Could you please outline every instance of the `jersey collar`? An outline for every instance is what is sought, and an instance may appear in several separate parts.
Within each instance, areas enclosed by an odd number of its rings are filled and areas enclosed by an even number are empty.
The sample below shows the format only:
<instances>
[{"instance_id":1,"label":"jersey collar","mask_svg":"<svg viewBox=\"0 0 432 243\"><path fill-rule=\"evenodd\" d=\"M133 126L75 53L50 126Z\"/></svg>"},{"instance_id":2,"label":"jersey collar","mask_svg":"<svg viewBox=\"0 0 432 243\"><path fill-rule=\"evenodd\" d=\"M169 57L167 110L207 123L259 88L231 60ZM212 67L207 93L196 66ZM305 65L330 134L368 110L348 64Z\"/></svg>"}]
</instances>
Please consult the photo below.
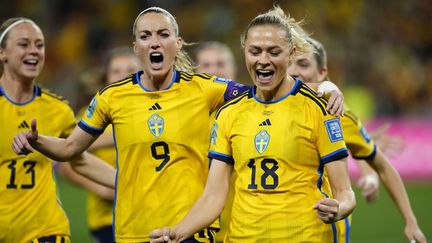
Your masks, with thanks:
<instances>
[{"instance_id":1,"label":"jersey collar","mask_svg":"<svg viewBox=\"0 0 432 243\"><path fill-rule=\"evenodd\" d=\"M144 87L142 83L140 81L140 76L145 72L141 70L133 75L133 82L138 84L144 91L149 92L157 92L162 90L155 91L156 90L150 90ZM169 84L167 88L163 89L163 90L167 90L171 88L174 82L178 82L179 76L178 72L177 70L173 70L173 77Z\"/></svg>"},{"instance_id":2,"label":"jersey collar","mask_svg":"<svg viewBox=\"0 0 432 243\"><path fill-rule=\"evenodd\" d=\"M297 90L301 83L299 79L294 78L295 80L294 86L293 87L287 94L280 98L276 100L270 101L266 101L259 99L256 95L256 87L255 85L252 89L252 95L257 102L265 104L270 104L277 103L283 100L289 96L296 93Z\"/></svg>"},{"instance_id":3,"label":"jersey collar","mask_svg":"<svg viewBox=\"0 0 432 243\"><path fill-rule=\"evenodd\" d=\"M3 90L3 89L0 85L0 96L4 96L9 102L15 105L16 105L20 106L25 105L33 101L36 97L37 96L41 96L41 88L39 86L35 85L34 86L33 91L33 95L31 99L22 103L13 101L11 98L9 98Z\"/></svg>"}]
</instances>

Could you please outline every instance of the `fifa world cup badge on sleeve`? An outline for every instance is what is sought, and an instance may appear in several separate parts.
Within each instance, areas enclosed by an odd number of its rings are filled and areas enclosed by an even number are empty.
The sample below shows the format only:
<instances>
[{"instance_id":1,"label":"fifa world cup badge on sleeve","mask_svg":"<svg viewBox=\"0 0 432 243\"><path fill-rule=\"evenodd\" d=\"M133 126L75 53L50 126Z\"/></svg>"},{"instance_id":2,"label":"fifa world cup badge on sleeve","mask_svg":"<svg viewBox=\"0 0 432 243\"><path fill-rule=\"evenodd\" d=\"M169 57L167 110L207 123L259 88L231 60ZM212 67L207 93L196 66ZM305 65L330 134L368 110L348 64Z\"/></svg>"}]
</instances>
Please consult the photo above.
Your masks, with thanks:
<instances>
[{"instance_id":1,"label":"fifa world cup badge on sleeve","mask_svg":"<svg viewBox=\"0 0 432 243\"><path fill-rule=\"evenodd\" d=\"M97 102L96 98L93 98L88 107L86 111L86 115L88 119L92 118L92 117L94 114L96 108Z\"/></svg>"},{"instance_id":2,"label":"fifa world cup badge on sleeve","mask_svg":"<svg viewBox=\"0 0 432 243\"><path fill-rule=\"evenodd\" d=\"M217 138L217 134L218 126L216 122L213 125L210 135L210 143L213 145L217 144L216 143Z\"/></svg>"},{"instance_id":3,"label":"fifa world cup badge on sleeve","mask_svg":"<svg viewBox=\"0 0 432 243\"><path fill-rule=\"evenodd\" d=\"M328 120L324 122L329 138L332 143L338 141L343 140L343 135L341 126L339 118L333 118L335 119Z\"/></svg>"},{"instance_id":4,"label":"fifa world cup badge on sleeve","mask_svg":"<svg viewBox=\"0 0 432 243\"><path fill-rule=\"evenodd\" d=\"M360 130L360 133L365 141L369 144L371 140L370 136L364 127L363 126Z\"/></svg>"}]
</instances>

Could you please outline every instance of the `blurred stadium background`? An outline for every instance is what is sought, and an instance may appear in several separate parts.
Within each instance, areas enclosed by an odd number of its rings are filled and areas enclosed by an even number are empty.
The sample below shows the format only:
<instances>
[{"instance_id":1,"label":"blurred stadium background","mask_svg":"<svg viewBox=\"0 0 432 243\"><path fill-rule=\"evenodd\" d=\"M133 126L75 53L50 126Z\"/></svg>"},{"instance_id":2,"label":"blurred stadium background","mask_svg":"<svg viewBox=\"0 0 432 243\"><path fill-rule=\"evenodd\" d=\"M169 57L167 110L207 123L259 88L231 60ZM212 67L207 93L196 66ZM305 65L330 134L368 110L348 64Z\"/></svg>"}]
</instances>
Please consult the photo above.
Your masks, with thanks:
<instances>
[{"instance_id":1,"label":"blurred stadium background","mask_svg":"<svg viewBox=\"0 0 432 243\"><path fill-rule=\"evenodd\" d=\"M181 36L188 42L198 42L213 40L225 42L234 50L239 70L238 81L248 84L248 76L244 67L242 50L240 49L239 36L248 23L254 16L271 8L274 3L279 4L295 18L306 20L305 29L324 44L328 53L330 78L343 89L348 105L372 128L378 123L389 122L396 125L391 127L389 133L405 138L406 147L402 154L392 157L405 180L413 207L421 227L428 239L432 240L432 214L429 206L432 199L432 27L432 0L360 0L352 1L338 0L273 1L231 0L213 1L179 0L175 1L89 0L60 1L52 0L1 0L0 17L1 22L15 16L29 17L39 24L45 33L47 58L45 67L38 82L69 100L76 111L85 105L83 96L94 94L100 72L99 68L105 53L109 48L126 45L130 46L132 42L132 24L137 14L146 7L157 6L165 8L178 18ZM403 233L403 221L386 193L382 191L380 200L375 205L366 205L357 192L358 206L354 214L352 234L352 242L406 242ZM85 195L83 191L59 179L60 196L71 221L73 242L85 243L90 241L87 230L85 214ZM351 172L356 175L355 167Z\"/></svg>"}]
</instances>

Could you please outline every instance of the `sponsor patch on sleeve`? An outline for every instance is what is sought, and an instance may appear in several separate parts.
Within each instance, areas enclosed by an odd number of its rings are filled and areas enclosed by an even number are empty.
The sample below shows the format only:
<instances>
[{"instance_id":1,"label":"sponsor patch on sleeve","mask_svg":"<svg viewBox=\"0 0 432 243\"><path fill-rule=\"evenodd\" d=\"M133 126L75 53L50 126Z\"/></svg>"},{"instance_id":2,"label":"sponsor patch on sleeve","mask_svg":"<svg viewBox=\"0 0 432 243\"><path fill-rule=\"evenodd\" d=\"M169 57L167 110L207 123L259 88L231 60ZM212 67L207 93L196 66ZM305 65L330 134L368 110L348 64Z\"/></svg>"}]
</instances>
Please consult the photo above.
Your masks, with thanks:
<instances>
[{"instance_id":1,"label":"sponsor patch on sleeve","mask_svg":"<svg viewBox=\"0 0 432 243\"><path fill-rule=\"evenodd\" d=\"M232 81L232 80L219 77L216 77L214 80L214 82L223 83L227 84L228 83Z\"/></svg>"},{"instance_id":2,"label":"sponsor patch on sleeve","mask_svg":"<svg viewBox=\"0 0 432 243\"><path fill-rule=\"evenodd\" d=\"M343 134L340 122L341 121L337 118L333 118L335 119L328 120L324 122L329 138L332 143L338 141L343 140Z\"/></svg>"},{"instance_id":3,"label":"sponsor patch on sleeve","mask_svg":"<svg viewBox=\"0 0 432 243\"><path fill-rule=\"evenodd\" d=\"M233 82L235 81L229 81L228 84L227 89L224 95L225 100L229 100L233 99L237 97L244 92L250 89L250 87L239 83Z\"/></svg>"}]
</instances>

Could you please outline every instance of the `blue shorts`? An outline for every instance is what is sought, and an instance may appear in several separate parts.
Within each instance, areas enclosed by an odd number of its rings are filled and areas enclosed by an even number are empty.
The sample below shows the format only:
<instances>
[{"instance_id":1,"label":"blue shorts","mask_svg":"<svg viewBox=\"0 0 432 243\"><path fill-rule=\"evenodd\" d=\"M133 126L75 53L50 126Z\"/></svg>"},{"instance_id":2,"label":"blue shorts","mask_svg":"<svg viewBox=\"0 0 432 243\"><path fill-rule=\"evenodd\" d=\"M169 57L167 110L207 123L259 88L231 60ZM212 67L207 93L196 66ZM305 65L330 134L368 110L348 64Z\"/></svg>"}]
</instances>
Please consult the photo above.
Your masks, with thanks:
<instances>
[{"instance_id":1,"label":"blue shorts","mask_svg":"<svg viewBox=\"0 0 432 243\"><path fill-rule=\"evenodd\" d=\"M195 235L181 242L182 243L214 243L216 242L215 237L216 233L214 229L210 228L206 228L206 229L200 231L200 232L193 234Z\"/></svg>"},{"instance_id":2,"label":"blue shorts","mask_svg":"<svg viewBox=\"0 0 432 243\"><path fill-rule=\"evenodd\" d=\"M94 242L97 243L114 243L113 234L113 230L112 226L105 226L95 230L91 230L92 237Z\"/></svg>"},{"instance_id":3,"label":"blue shorts","mask_svg":"<svg viewBox=\"0 0 432 243\"><path fill-rule=\"evenodd\" d=\"M197 233L196 233L191 237L181 242L182 243L215 243L215 235L216 233L214 229L210 228L205 228L207 229L202 230ZM148 243L147 241L146 243Z\"/></svg>"},{"instance_id":4,"label":"blue shorts","mask_svg":"<svg viewBox=\"0 0 432 243\"><path fill-rule=\"evenodd\" d=\"M30 243L70 243L70 238L69 236L61 235L50 235L52 236L47 236L38 238L31 241L33 242Z\"/></svg>"}]
</instances>

